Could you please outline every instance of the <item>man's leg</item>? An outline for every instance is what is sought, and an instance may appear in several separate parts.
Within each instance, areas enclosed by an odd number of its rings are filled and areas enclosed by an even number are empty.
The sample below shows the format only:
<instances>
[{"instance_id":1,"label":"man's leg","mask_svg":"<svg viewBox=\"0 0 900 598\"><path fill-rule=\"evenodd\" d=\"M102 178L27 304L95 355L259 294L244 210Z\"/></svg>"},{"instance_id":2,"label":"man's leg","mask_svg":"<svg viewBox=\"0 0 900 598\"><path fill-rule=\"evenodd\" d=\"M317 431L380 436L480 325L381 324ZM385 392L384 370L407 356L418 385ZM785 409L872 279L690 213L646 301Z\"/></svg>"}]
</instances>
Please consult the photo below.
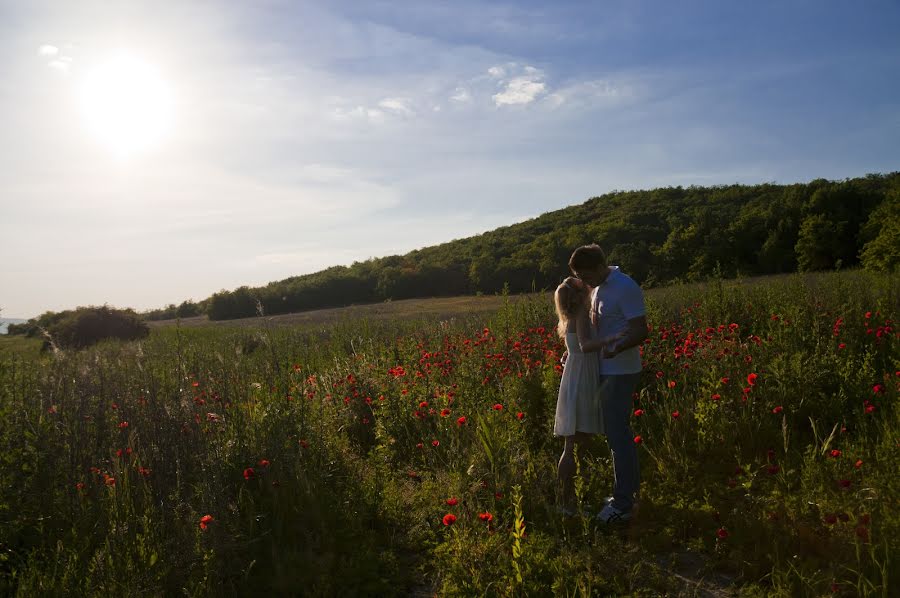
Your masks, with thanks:
<instances>
[{"instance_id":1,"label":"man's leg","mask_svg":"<svg viewBox=\"0 0 900 598\"><path fill-rule=\"evenodd\" d=\"M630 511L636 498L639 486L639 472L637 448L634 443L633 436L630 426L630 418L633 404L632 395L637 386L640 374L628 374L624 375L601 375L601 401L608 444L613 458L615 481L612 506L622 511Z\"/></svg>"}]
</instances>

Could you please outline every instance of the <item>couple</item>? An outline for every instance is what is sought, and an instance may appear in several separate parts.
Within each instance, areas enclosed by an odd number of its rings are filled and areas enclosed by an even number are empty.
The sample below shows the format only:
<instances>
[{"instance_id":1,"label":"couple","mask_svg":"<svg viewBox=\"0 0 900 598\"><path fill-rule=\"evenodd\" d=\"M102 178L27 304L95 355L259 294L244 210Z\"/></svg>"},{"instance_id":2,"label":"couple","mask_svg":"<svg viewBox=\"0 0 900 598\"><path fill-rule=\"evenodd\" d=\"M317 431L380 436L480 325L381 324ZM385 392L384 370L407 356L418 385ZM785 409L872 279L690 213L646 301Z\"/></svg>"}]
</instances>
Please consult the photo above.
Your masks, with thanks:
<instances>
[{"instance_id":1,"label":"couple","mask_svg":"<svg viewBox=\"0 0 900 598\"><path fill-rule=\"evenodd\" d=\"M575 473L574 446L585 448L594 434L605 433L612 454L615 478L613 495L607 499L596 519L606 524L628 521L638 495L639 473L637 448L629 424L632 408L632 396L636 389L642 368L639 347L648 336L643 294L639 285L616 266L609 266L602 248L595 244L576 248L569 261L570 275L555 291L555 301L559 322L558 332L565 341L567 354L557 402L554 435L565 438L564 451L558 465L558 476L562 486L562 513L574 514L573 478Z\"/></svg>"}]
</instances>

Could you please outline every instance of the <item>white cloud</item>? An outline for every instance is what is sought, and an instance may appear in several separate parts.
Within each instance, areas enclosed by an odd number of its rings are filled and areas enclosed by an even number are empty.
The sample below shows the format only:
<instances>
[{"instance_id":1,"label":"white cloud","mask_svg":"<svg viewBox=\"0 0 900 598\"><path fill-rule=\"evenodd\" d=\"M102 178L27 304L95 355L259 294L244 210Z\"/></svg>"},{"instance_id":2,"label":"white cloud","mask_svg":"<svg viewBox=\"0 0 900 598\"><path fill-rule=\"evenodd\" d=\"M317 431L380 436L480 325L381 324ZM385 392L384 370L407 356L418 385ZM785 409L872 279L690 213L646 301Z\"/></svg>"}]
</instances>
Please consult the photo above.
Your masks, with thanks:
<instances>
[{"instance_id":1,"label":"white cloud","mask_svg":"<svg viewBox=\"0 0 900 598\"><path fill-rule=\"evenodd\" d=\"M542 80L543 76L541 72L531 67L525 67L528 74L516 77L507 82L504 91L491 96L498 107L504 105L529 104L534 100L547 89Z\"/></svg>"},{"instance_id":2,"label":"white cloud","mask_svg":"<svg viewBox=\"0 0 900 598\"><path fill-rule=\"evenodd\" d=\"M410 101L405 98L385 98L379 102L378 106L393 113L404 116L411 116L414 112L410 106Z\"/></svg>"},{"instance_id":3,"label":"white cloud","mask_svg":"<svg viewBox=\"0 0 900 598\"><path fill-rule=\"evenodd\" d=\"M628 83L617 83L604 79L598 79L573 83L564 87L560 88L545 96L542 102L550 107L555 108L565 104L569 106L598 106L615 104L624 99L635 96L635 91L632 85Z\"/></svg>"},{"instance_id":4,"label":"white cloud","mask_svg":"<svg viewBox=\"0 0 900 598\"><path fill-rule=\"evenodd\" d=\"M470 92L465 88L461 87L457 87L454 92L453 96L450 96L450 100L457 102L464 103L472 101L472 97Z\"/></svg>"},{"instance_id":5,"label":"white cloud","mask_svg":"<svg viewBox=\"0 0 900 598\"><path fill-rule=\"evenodd\" d=\"M58 55L59 49L55 46L46 44L40 46L37 52L39 56L46 57L50 57Z\"/></svg>"},{"instance_id":6,"label":"white cloud","mask_svg":"<svg viewBox=\"0 0 900 598\"><path fill-rule=\"evenodd\" d=\"M505 71L503 67L499 66L493 66L488 69L488 74L492 77L496 78L500 78L505 75Z\"/></svg>"}]
</instances>

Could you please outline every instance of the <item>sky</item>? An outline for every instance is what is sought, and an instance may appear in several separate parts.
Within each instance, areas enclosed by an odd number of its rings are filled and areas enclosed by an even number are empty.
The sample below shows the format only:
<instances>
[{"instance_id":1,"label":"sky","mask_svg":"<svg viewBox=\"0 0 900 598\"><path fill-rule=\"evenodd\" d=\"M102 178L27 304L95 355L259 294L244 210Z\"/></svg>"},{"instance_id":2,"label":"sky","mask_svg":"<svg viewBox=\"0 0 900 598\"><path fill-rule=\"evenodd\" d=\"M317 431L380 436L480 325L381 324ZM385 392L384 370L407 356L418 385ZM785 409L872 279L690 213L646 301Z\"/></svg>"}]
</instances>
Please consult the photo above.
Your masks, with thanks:
<instances>
[{"instance_id":1,"label":"sky","mask_svg":"<svg viewBox=\"0 0 900 598\"><path fill-rule=\"evenodd\" d=\"M0 317L22 318L83 305L105 304L142 310L252 285L471 236L617 190L672 186L808 182L814 178L839 179L900 170L900 3L895 0L742 2L595 1L587 2L373 0L291 1L0 1Z\"/></svg>"}]
</instances>

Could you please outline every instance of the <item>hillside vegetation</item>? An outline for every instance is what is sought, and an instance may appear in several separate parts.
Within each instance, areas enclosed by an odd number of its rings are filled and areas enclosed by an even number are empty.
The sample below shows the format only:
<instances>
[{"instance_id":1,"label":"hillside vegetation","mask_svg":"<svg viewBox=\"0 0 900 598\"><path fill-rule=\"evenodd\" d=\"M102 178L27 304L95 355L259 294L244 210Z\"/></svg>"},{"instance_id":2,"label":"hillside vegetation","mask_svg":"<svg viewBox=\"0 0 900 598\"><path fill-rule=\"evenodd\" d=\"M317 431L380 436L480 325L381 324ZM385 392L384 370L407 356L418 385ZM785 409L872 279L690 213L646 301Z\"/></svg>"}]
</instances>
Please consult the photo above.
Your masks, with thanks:
<instances>
[{"instance_id":1,"label":"hillside vegetation","mask_svg":"<svg viewBox=\"0 0 900 598\"><path fill-rule=\"evenodd\" d=\"M190 302L146 314L150 319L206 313L211 320L255 316L260 301L265 314L279 314L326 307L410 298L500 292L506 284L513 294L554 286L566 272L566 264L573 247L595 241L609 252L610 263L618 264L646 288L678 280L701 280L719 270L725 277L844 268L860 264L869 269L890 270L900 263L900 172L834 182L818 179L807 184L663 188L647 191L614 192L520 223L476 236L414 251L402 256L390 256L285 279L257 288L245 287L217 293L196 305Z\"/></svg>"}]
</instances>

